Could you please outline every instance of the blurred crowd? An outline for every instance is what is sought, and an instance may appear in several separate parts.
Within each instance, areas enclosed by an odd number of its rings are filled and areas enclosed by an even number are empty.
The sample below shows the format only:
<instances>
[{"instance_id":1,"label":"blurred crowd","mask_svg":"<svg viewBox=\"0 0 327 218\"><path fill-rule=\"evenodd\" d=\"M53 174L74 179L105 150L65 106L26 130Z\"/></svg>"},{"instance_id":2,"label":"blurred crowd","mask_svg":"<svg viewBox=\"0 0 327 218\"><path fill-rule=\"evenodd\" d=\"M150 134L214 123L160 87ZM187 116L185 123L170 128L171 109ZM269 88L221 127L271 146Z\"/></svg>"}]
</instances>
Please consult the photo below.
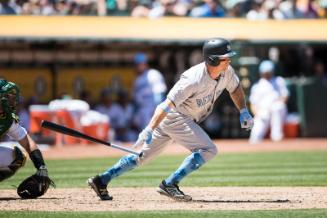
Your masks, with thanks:
<instances>
[{"instance_id":1,"label":"blurred crowd","mask_svg":"<svg viewBox=\"0 0 327 218\"><path fill-rule=\"evenodd\" d=\"M110 125L109 137L110 139L123 142L131 142L136 140L139 132L145 128L149 122L158 104L164 100L167 89L165 80L161 72L149 66L148 57L145 53L137 53L134 58L134 66L136 78L133 85L131 92L128 92L126 87L121 86L105 87L102 89L98 96L92 96L90 90L85 89L79 93L79 99L73 99L70 95L63 93L58 96L57 99L51 100L46 108L34 97L26 101L22 100L17 110L20 118L20 124L29 131L31 124L30 112L35 109L39 111L41 107L44 111L53 110L59 110L64 109L70 112L74 120L78 123L77 127L86 123L99 123L106 122Z\"/></svg>"},{"instance_id":2,"label":"blurred crowd","mask_svg":"<svg viewBox=\"0 0 327 218\"><path fill-rule=\"evenodd\" d=\"M80 94L79 99L72 99L70 96L63 94L57 97L62 100L64 105L83 110L87 103L87 110L92 110L102 115L106 115L105 123L109 121L110 129L109 135L110 139L123 142L131 142L136 140L139 133L150 120L153 113L157 105L163 101L168 90L165 79L159 71L149 67L147 56L143 53L138 53L134 59L136 78L131 92L128 92L126 87L104 87L99 94L99 96L92 96L90 90L83 90ZM250 142L255 143L263 139L270 123L270 119L275 120L281 125L273 125L281 127L286 118L287 108L287 100L289 96L284 79L280 76L274 75L275 69L275 63L266 60L261 63L258 69L261 78L252 87L250 94L249 101L252 111L256 119L260 118L260 122L254 122L262 125L258 127L254 127L251 133ZM234 120L230 104L222 105L223 112L212 114L203 124L206 131L210 134L215 135L220 131L223 137L228 136L222 132L235 127L227 124L232 123L239 130L239 123L238 119ZM40 104L36 98L32 98L27 101L22 101L18 109L21 125L29 131L30 125L30 106ZM327 87L327 71L325 63L319 60L315 62L311 76ZM276 132L272 131L272 139L276 141L280 140L284 137L279 128ZM275 107L277 115L270 115L270 106ZM281 104L276 105L275 99ZM277 91L274 89L282 90L284 91ZM74 102L79 104L73 105ZM227 121L224 121L226 117Z\"/></svg>"},{"instance_id":3,"label":"blurred crowd","mask_svg":"<svg viewBox=\"0 0 327 218\"><path fill-rule=\"evenodd\" d=\"M73 15L110 16L122 16L143 17L156 18L166 16L193 17L240 17L255 20L276 19L280 20L285 19L294 19L303 18L307 19L318 18L327 18L327 0L201 0L109 0L0 0L0 14L5 15Z\"/></svg>"}]
</instances>

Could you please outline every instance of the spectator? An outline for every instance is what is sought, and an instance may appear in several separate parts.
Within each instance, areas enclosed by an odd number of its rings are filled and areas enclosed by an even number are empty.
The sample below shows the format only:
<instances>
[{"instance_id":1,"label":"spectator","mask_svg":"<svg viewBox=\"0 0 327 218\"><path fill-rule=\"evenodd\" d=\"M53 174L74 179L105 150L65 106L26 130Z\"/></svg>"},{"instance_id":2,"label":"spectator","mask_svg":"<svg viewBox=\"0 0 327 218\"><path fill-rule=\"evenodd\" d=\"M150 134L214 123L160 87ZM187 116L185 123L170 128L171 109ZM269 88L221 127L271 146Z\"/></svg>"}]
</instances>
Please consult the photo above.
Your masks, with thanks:
<instances>
[{"instance_id":1,"label":"spectator","mask_svg":"<svg viewBox=\"0 0 327 218\"><path fill-rule=\"evenodd\" d=\"M134 100L136 107L135 122L139 130L143 129L147 125L150 120L153 113L157 105L163 101L165 93L167 89L164 79L160 72L158 70L149 68L148 61L148 57L143 53L139 53L135 55L134 60L137 77L134 83L133 91L134 95Z\"/></svg>"},{"instance_id":2,"label":"spectator","mask_svg":"<svg viewBox=\"0 0 327 218\"><path fill-rule=\"evenodd\" d=\"M286 104L289 96L289 92L286 86L285 80L281 77L274 77L274 64L271 60L266 60L261 63L259 67L259 71L261 78L257 83L255 83L251 89L250 94L249 100L251 105L251 109L254 115L254 126L251 132L250 137L250 143L254 144L259 142L264 139L270 126L271 134L271 139L274 141L280 141L283 137L283 124L287 113L287 109Z\"/></svg>"},{"instance_id":3,"label":"spectator","mask_svg":"<svg viewBox=\"0 0 327 218\"><path fill-rule=\"evenodd\" d=\"M131 12L131 16L134 17L148 17L149 15L150 10L153 8L153 1L149 0L134 0L133 2L132 0Z\"/></svg>"},{"instance_id":4,"label":"spectator","mask_svg":"<svg viewBox=\"0 0 327 218\"><path fill-rule=\"evenodd\" d=\"M149 12L149 17L152 18L160 17L165 16L184 16L186 15L188 11L188 7L189 3L185 2L181 2L177 0L160 0Z\"/></svg>"},{"instance_id":5,"label":"spectator","mask_svg":"<svg viewBox=\"0 0 327 218\"><path fill-rule=\"evenodd\" d=\"M113 95L112 91L108 88L105 88L101 91L100 96L100 102L99 104L95 106L95 110L100 113L108 116L109 118L109 122L111 127L109 134L109 138L114 139L116 133L114 129L115 123L115 117L113 114L113 109L112 111L113 105Z\"/></svg>"},{"instance_id":6,"label":"spectator","mask_svg":"<svg viewBox=\"0 0 327 218\"><path fill-rule=\"evenodd\" d=\"M112 104L112 107L110 115L112 115L111 122L111 127L114 128L115 132L115 140L119 141L128 142L134 142L137 138L137 133L134 129L133 127L134 109L132 105L129 100L128 92L124 90L120 90L117 95L117 103Z\"/></svg>"},{"instance_id":7,"label":"spectator","mask_svg":"<svg viewBox=\"0 0 327 218\"><path fill-rule=\"evenodd\" d=\"M250 11L246 14L246 18L250 20L264 20L268 18L268 14L266 10L264 9L263 4L264 2L261 0L256 0L252 2L252 7Z\"/></svg>"},{"instance_id":8,"label":"spectator","mask_svg":"<svg viewBox=\"0 0 327 218\"><path fill-rule=\"evenodd\" d=\"M92 109L96 106L95 105L91 92L88 90L82 90L79 95L80 99L88 103L91 109Z\"/></svg>"},{"instance_id":9,"label":"spectator","mask_svg":"<svg viewBox=\"0 0 327 218\"><path fill-rule=\"evenodd\" d=\"M313 68L314 74L317 80L321 82L325 85L327 85L327 74L325 66L323 62L319 60L314 63Z\"/></svg>"},{"instance_id":10,"label":"spectator","mask_svg":"<svg viewBox=\"0 0 327 218\"><path fill-rule=\"evenodd\" d=\"M327 1L325 0L319 0L318 3L318 8L317 6L318 10L317 11L320 18L327 18Z\"/></svg>"},{"instance_id":11,"label":"spectator","mask_svg":"<svg viewBox=\"0 0 327 218\"><path fill-rule=\"evenodd\" d=\"M95 110L103 114L107 115L111 118L112 116L110 115L112 106L113 104L113 95L112 91L108 88L105 88L101 91L100 96L100 102L99 104L95 106Z\"/></svg>"},{"instance_id":12,"label":"spectator","mask_svg":"<svg viewBox=\"0 0 327 218\"><path fill-rule=\"evenodd\" d=\"M227 16L230 17L245 17L246 14L250 9L252 2L251 0L227 0L225 4L225 6L227 10Z\"/></svg>"},{"instance_id":13,"label":"spectator","mask_svg":"<svg viewBox=\"0 0 327 218\"><path fill-rule=\"evenodd\" d=\"M204 0L204 4L201 5L192 9L190 13L190 16L193 17L223 17L225 16L225 12L219 0Z\"/></svg>"},{"instance_id":14,"label":"spectator","mask_svg":"<svg viewBox=\"0 0 327 218\"><path fill-rule=\"evenodd\" d=\"M318 11L317 13L318 8L316 7L319 5L315 5L313 0L296 0L295 3L294 8L295 6L295 18L314 18L318 18Z\"/></svg>"},{"instance_id":15,"label":"spectator","mask_svg":"<svg viewBox=\"0 0 327 218\"><path fill-rule=\"evenodd\" d=\"M51 0L40 0L39 2L40 10L40 14L43 15L54 15L58 14L56 9L55 8L55 1Z\"/></svg>"},{"instance_id":16,"label":"spectator","mask_svg":"<svg viewBox=\"0 0 327 218\"><path fill-rule=\"evenodd\" d=\"M15 15L16 13L16 12L10 2L10 0L1 0L0 3L0 14L11 15Z\"/></svg>"}]
</instances>

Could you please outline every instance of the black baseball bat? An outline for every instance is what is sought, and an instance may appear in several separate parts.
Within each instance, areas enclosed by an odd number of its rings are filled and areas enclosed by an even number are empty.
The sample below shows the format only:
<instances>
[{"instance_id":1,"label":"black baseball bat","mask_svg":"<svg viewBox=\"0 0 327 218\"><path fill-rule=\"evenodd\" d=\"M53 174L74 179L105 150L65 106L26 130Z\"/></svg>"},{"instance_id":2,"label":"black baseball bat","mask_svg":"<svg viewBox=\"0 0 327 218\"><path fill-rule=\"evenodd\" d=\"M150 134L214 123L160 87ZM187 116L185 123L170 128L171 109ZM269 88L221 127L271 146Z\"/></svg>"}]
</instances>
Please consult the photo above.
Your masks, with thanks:
<instances>
[{"instance_id":1,"label":"black baseball bat","mask_svg":"<svg viewBox=\"0 0 327 218\"><path fill-rule=\"evenodd\" d=\"M67 135L74 137L79 138L85 139L93 142L102 144L127 152L137 155L141 157L142 155L142 153L137 152L133 150L117 145L101 140L85 134L73 129L54 123L49 121L43 120L41 124L42 127Z\"/></svg>"}]
</instances>

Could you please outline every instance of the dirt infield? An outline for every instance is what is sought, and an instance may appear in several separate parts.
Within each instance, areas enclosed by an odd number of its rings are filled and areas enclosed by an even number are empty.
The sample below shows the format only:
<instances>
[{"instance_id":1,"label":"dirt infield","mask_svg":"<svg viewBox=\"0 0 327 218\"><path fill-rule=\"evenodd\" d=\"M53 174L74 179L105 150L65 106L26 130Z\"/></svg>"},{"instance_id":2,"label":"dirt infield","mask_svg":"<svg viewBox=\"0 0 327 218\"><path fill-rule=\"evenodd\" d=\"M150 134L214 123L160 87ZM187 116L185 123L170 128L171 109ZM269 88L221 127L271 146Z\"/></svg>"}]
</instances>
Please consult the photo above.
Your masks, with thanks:
<instances>
[{"instance_id":1,"label":"dirt infield","mask_svg":"<svg viewBox=\"0 0 327 218\"><path fill-rule=\"evenodd\" d=\"M211 187L191 188L182 188L187 193L192 195L194 200L191 202L178 202L156 193L155 188L113 188L109 190L114 197L114 201L100 201L92 190L88 189L56 189L49 190L45 196L39 199L27 200L18 199L14 190L1 190L0 199L0 210L41 211L138 211L161 210L239 210L257 210L292 209L300 209L327 208L327 187L221 187L217 188Z\"/></svg>"},{"instance_id":2,"label":"dirt infield","mask_svg":"<svg viewBox=\"0 0 327 218\"><path fill-rule=\"evenodd\" d=\"M290 151L317 150L327 150L327 139L312 139L304 138L302 139L287 139L280 142L272 142L268 140L263 142L259 144L253 145L248 144L247 140L216 140L214 141L220 153L248 152L252 153L253 152ZM74 158L97 157L115 156L118 157L124 155L125 153L115 149L103 145L92 144L88 145L83 145L55 146L48 149L44 151L44 155L46 159L70 159ZM164 148L163 155L172 155L185 154L190 152L183 147L177 144L172 144ZM131 144L124 144L122 146L131 147Z\"/></svg>"},{"instance_id":3,"label":"dirt infield","mask_svg":"<svg viewBox=\"0 0 327 218\"><path fill-rule=\"evenodd\" d=\"M327 208L327 187L203 187L199 188L193 187L186 187L182 190L193 196L193 202L177 202L164 196L159 195L155 190L155 186L150 188L110 188L110 192L114 197L114 201L100 201L92 190L87 188L57 189L50 189L46 195L39 199L27 200L20 200L14 190L1 190L0 195L0 210L31 211L135 211L162 210L166 211L173 210L261 210ZM219 140L215 141L221 153L244 152L298 151L305 150L327 150L327 139L296 139L294 140L285 140L279 143L274 143L267 141L257 145L250 145L244 140ZM58 146L44 150L44 156L48 159L66 159L92 157L121 156L125 153L107 147L102 145L71 145L69 146ZM184 154L189 152L181 146L173 144L165 148L164 155Z\"/></svg>"}]
</instances>

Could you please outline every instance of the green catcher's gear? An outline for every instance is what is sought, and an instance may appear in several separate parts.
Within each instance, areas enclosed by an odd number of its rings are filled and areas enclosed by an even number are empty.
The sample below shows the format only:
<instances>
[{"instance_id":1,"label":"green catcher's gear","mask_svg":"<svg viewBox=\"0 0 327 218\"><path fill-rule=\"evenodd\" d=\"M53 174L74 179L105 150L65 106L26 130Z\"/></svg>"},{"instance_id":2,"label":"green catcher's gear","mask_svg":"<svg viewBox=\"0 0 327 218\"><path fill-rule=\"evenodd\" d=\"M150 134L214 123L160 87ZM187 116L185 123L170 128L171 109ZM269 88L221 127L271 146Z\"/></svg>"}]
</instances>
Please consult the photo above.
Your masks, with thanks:
<instances>
[{"instance_id":1,"label":"green catcher's gear","mask_svg":"<svg viewBox=\"0 0 327 218\"><path fill-rule=\"evenodd\" d=\"M15 112L17 106L19 102L20 96L20 91L18 87L15 83L6 81L7 80L1 79L0 82L0 93L1 105L3 108L3 110L10 110L7 112Z\"/></svg>"},{"instance_id":2,"label":"green catcher's gear","mask_svg":"<svg viewBox=\"0 0 327 218\"><path fill-rule=\"evenodd\" d=\"M0 116L0 137L9 129L13 122L19 122L19 118L17 114L16 113L16 108L19 102L20 96L20 91L18 87L15 83L6 81L7 80L1 79L0 80L0 107L1 111Z\"/></svg>"}]
</instances>

